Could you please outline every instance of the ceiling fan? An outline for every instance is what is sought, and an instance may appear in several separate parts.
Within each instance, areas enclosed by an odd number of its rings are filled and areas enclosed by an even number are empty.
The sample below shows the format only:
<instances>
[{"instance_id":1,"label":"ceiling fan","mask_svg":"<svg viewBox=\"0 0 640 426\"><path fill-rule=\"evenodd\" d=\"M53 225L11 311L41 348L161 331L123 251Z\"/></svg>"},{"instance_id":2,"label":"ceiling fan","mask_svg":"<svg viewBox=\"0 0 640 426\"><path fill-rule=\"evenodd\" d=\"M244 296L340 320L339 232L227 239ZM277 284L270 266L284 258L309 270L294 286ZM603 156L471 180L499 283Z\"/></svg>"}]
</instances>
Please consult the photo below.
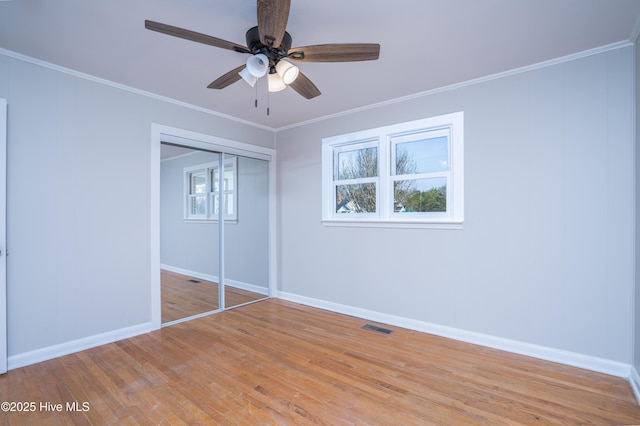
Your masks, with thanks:
<instances>
[{"instance_id":1,"label":"ceiling fan","mask_svg":"<svg viewBox=\"0 0 640 426\"><path fill-rule=\"evenodd\" d=\"M380 44L362 43L326 44L292 48L292 38L286 30L291 0L257 0L257 25L246 32L246 47L235 43L197 32L157 22L146 20L144 25L147 29L220 48L251 55L246 63L224 74L206 87L213 89L222 89L242 79L253 87L259 77L267 75L268 90L272 92L281 90L289 86L308 100L321 94L318 88L291 62L343 62L376 60L379 56Z\"/></svg>"}]
</instances>

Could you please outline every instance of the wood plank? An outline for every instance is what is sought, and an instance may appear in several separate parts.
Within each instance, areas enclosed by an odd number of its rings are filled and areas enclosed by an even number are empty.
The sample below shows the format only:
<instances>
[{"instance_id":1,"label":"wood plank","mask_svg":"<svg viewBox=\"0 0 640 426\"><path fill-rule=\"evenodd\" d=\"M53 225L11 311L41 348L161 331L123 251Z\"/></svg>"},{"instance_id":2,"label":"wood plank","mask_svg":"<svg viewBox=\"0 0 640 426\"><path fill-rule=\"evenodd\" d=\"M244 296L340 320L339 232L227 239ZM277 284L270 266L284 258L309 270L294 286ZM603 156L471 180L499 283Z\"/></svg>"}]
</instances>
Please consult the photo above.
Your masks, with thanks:
<instances>
[{"instance_id":1,"label":"wood plank","mask_svg":"<svg viewBox=\"0 0 640 426\"><path fill-rule=\"evenodd\" d=\"M49 361L11 371L0 378L1 400L63 403L64 411L8 412L0 416L0 425L45 424L290 424L460 425L485 424L580 424L619 425L640 423L640 409L628 383L620 378L381 324L395 331L391 336L360 329L366 321L280 300L270 299ZM84 412L66 411L66 403L88 402L90 409Z\"/></svg>"},{"instance_id":2,"label":"wood plank","mask_svg":"<svg viewBox=\"0 0 640 426\"><path fill-rule=\"evenodd\" d=\"M163 324L176 320L216 310L218 309L218 284L216 283L166 270L161 270L161 320ZM266 297L264 295L228 286L225 286L225 302L227 308L240 305L248 302L258 300Z\"/></svg>"}]
</instances>

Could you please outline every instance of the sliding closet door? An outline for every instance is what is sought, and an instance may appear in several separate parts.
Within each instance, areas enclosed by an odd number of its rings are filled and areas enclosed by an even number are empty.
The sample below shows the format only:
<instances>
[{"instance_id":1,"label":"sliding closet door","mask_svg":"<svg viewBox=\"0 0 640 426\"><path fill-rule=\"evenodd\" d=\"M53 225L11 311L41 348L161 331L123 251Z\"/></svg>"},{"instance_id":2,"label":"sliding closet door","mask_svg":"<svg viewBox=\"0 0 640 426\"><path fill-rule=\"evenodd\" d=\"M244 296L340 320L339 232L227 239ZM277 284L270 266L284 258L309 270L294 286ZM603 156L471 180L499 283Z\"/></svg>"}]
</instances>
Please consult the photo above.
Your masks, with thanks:
<instances>
[{"instance_id":1,"label":"sliding closet door","mask_svg":"<svg viewBox=\"0 0 640 426\"><path fill-rule=\"evenodd\" d=\"M163 324L203 315L220 309L219 297L220 253L219 249L221 240L216 209L215 181L219 164L220 154L188 147L162 144L161 149L160 218L161 316Z\"/></svg>"},{"instance_id":2,"label":"sliding closet door","mask_svg":"<svg viewBox=\"0 0 640 426\"><path fill-rule=\"evenodd\" d=\"M224 307L228 308L268 297L269 283L269 161L241 156L225 156L224 202L227 219L224 223Z\"/></svg>"},{"instance_id":3,"label":"sliding closet door","mask_svg":"<svg viewBox=\"0 0 640 426\"><path fill-rule=\"evenodd\" d=\"M161 323L165 326L269 297L270 269L270 214L271 208L270 189L271 169L270 156L235 147L226 147L195 140L161 141L160 190L160 209Z\"/></svg>"}]
</instances>

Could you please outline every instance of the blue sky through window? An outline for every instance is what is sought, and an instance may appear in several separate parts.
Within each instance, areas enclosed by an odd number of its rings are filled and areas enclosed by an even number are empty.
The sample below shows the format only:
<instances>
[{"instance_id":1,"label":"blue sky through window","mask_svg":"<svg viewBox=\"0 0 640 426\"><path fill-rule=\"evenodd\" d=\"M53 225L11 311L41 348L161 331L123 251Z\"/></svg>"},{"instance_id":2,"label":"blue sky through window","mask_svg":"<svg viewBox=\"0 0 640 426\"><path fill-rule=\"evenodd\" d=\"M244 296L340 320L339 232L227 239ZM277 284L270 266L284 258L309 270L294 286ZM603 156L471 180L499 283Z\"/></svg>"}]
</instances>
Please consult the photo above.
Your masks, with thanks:
<instances>
[{"instance_id":1,"label":"blue sky through window","mask_svg":"<svg viewBox=\"0 0 640 426\"><path fill-rule=\"evenodd\" d=\"M445 135L441 137L431 138L408 142L398 143L396 146L396 158L399 159L402 151L406 152L416 169L408 168L409 173L425 173L447 171L449 167L448 160L448 139ZM398 175L403 173L399 170L397 170Z\"/></svg>"}]
</instances>

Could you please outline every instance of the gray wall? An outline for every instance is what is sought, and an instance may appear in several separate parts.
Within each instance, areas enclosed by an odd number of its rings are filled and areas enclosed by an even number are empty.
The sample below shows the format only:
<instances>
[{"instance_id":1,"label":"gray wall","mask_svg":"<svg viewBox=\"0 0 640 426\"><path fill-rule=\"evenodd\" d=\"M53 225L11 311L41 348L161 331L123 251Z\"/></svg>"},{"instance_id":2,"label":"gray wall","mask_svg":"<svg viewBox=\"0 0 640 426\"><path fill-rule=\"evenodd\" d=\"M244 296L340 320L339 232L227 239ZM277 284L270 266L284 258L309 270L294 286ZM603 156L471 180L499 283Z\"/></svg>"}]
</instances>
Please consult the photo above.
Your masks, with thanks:
<instances>
[{"instance_id":1,"label":"gray wall","mask_svg":"<svg viewBox=\"0 0 640 426\"><path fill-rule=\"evenodd\" d=\"M636 132L635 149L635 202L635 269L635 285L634 312L635 316L634 321L634 357L633 364L637 372L640 372L640 274L640 178L640 174L637 169L640 164L640 107L640 74L640 39L637 39L635 46L635 107L635 128Z\"/></svg>"},{"instance_id":2,"label":"gray wall","mask_svg":"<svg viewBox=\"0 0 640 426\"><path fill-rule=\"evenodd\" d=\"M150 124L158 123L273 149L273 132L235 122L4 55L0 55L0 96L8 100L8 266L8 337L9 357L145 323L151 322L150 299Z\"/></svg>"},{"instance_id":3,"label":"gray wall","mask_svg":"<svg viewBox=\"0 0 640 426\"><path fill-rule=\"evenodd\" d=\"M262 287L268 287L268 262L269 258L268 225L269 202L268 195L269 174L267 161L243 157L239 157L237 166L238 178L238 220L234 223L227 223L225 229L225 275L227 279ZM217 161L217 154L198 152L193 154L161 162L161 264L169 266L208 275L218 276L218 223L191 223L183 221L183 171L184 167L213 161Z\"/></svg>"},{"instance_id":4,"label":"gray wall","mask_svg":"<svg viewBox=\"0 0 640 426\"><path fill-rule=\"evenodd\" d=\"M633 48L626 47L563 63L461 87L278 132L279 288L282 292L421 321L630 364L632 360L634 208L634 170L632 126ZM325 137L457 111L465 112L465 221L463 230L395 229L326 227L321 224L321 140Z\"/></svg>"}]
</instances>

